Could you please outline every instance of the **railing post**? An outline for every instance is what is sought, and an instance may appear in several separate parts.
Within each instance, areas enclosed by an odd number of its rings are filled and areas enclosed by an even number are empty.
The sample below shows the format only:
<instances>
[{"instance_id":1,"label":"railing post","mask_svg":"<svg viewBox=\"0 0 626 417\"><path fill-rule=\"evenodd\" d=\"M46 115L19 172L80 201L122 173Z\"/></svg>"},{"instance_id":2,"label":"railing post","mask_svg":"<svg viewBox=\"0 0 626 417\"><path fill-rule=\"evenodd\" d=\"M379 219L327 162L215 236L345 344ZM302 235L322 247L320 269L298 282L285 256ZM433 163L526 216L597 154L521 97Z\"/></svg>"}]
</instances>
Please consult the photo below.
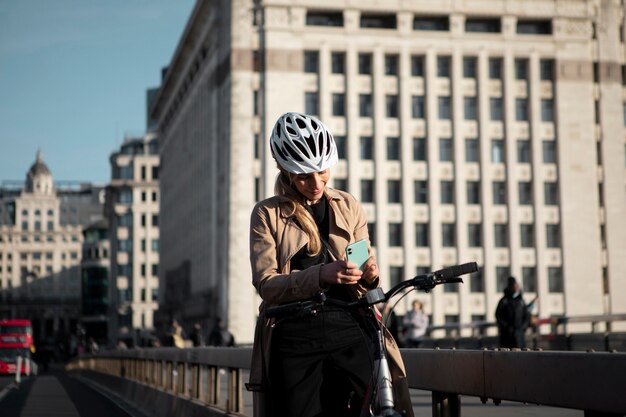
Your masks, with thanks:
<instances>
[{"instance_id":1,"label":"railing post","mask_svg":"<svg viewBox=\"0 0 626 417\"><path fill-rule=\"evenodd\" d=\"M460 409L460 398L458 394L447 393L432 391L432 417L460 417L461 414Z\"/></svg>"},{"instance_id":2,"label":"railing post","mask_svg":"<svg viewBox=\"0 0 626 417\"><path fill-rule=\"evenodd\" d=\"M229 413L233 412L238 414L242 412L243 395L242 388L242 378L240 370L236 368L230 368L229 373L228 400L226 404L226 412Z\"/></svg>"}]
</instances>

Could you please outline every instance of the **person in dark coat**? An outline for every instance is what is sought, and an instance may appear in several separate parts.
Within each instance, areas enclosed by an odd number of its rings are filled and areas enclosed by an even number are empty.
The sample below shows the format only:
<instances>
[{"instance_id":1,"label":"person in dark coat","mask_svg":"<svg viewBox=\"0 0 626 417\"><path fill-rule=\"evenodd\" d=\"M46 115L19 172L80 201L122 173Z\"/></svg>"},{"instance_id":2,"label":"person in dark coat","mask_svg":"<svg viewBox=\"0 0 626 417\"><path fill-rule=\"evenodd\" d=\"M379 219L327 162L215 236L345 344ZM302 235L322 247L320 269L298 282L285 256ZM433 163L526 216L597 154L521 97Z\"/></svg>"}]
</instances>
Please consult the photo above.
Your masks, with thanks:
<instances>
[{"instance_id":1,"label":"person in dark coat","mask_svg":"<svg viewBox=\"0 0 626 417\"><path fill-rule=\"evenodd\" d=\"M221 318L217 316L215 325L212 330L209 337L207 345L212 346L231 347L235 346L234 336L229 332Z\"/></svg>"},{"instance_id":2,"label":"person in dark coat","mask_svg":"<svg viewBox=\"0 0 626 417\"><path fill-rule=\"evenodd\" d=\"M507 286L504 290L504 294L497 305L496 312L496 317L499 333L500 348L525 348L525 332L529 325L530 318L527 306L522 296L522 292L519 285L514 277L509 277Z\"/></svg>"}]
</instances>

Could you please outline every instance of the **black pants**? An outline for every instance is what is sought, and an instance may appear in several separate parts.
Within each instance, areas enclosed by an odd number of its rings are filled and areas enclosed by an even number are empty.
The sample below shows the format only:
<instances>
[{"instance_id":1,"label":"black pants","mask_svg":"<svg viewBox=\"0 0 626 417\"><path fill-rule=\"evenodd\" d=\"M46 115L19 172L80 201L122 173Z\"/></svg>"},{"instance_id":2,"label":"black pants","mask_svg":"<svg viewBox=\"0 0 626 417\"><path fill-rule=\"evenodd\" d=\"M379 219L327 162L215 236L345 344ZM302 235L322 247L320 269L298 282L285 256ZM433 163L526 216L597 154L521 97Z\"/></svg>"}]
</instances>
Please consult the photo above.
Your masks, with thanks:
<instances>
[{"instance_id":1,"label":"black pants","mask_svg":"<svg viewBox=\"0 0 626 417\"><path fill-rule=\"evenodd\" d=\"M375 348L372 339L352 315L344 310L331 310L327 309L314 316L282 320L277 324L272 337L272 350L270 364L270 387L273 412L272 417L358 416L364 394L372 375L372 362Z\"/></svg>"}]
</instances>

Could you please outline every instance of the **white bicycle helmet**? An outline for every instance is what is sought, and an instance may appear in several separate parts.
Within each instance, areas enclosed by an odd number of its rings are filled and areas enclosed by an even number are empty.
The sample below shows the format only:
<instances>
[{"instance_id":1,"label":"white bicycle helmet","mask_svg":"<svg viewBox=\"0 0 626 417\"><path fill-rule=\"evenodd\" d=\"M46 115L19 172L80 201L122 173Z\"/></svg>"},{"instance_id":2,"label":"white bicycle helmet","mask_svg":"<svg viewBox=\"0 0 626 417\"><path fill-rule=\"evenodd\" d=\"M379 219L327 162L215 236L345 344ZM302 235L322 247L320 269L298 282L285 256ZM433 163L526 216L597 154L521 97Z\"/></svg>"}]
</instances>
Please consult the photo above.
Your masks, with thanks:
<instances>
[{"instance_id":1,"label":"white bicycle helmet","mask_svg":"<svg viewBox=\"0 0 626 417\"><path fill-rule=\"evenodd\" d=\"M283 169L293 174L305 174L322 171L336 164L338 160L337 148L333 136L322 122L313 117L294 112L288 112L279 117L275 125L270 138L270 144L272 155Z\"/></svg>"}]
</instances>

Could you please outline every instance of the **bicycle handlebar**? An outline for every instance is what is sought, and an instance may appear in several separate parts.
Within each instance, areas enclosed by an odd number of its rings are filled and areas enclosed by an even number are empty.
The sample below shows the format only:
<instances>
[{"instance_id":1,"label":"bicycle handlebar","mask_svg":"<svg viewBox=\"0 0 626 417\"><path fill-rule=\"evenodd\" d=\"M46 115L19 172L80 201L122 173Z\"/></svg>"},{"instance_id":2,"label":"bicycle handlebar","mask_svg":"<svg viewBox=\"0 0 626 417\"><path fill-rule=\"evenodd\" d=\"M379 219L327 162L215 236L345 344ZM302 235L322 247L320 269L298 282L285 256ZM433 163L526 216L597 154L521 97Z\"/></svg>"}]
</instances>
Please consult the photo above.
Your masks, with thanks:
<instances>
[{"instance_id":1,"label":"bicycle handlebar","mask_svg":"<svg viewBox=\"0 0 626 417\"><path fill-rule=\"evenodd\" d=\"M444 268L427 274L419 275L409 280L401 282L385 293L381 288L376 288L365 293L363 297L353 302L347 302L329 298L323 293L319 293L310 300L295 302L266 308L265 312L265 316L269 318L296 317L315 314L322 305L327 304L341 307L349 309L368 307L379 303L388 301L397 293L405 288L412 287L427 292L439 284L460 283L464 281L458 276L478 271L478 267L476 261Z\"/></svg>"}]
</instances>

